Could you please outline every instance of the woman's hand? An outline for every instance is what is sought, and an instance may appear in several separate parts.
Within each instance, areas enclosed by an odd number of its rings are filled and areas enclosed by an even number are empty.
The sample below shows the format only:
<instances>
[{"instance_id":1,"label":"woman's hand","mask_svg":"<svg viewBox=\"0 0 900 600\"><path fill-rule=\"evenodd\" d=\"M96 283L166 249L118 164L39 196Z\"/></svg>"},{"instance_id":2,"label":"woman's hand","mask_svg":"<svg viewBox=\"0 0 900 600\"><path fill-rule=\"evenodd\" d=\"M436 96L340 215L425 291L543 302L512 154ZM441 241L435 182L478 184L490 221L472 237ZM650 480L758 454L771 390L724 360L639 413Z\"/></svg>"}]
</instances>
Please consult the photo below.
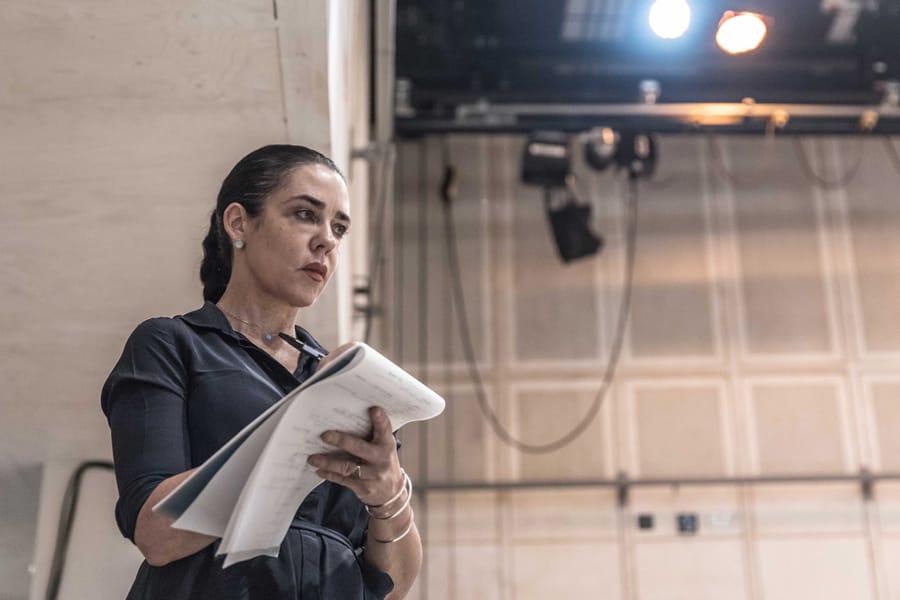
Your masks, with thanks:
<instances>
[{"instance_id":1,"label":"woman's hand","mask_svg":"<svg viewBox=\"0 0 900 600\"><path fill-rule=\"evenodd\" d=\"M328 431L322 434L323 441L337 449L340 453L311 455L308 461L316 470L318 476L351 489L362 502L371 506L378 507L393 499L399 504L406 481L398 459L396 442L392 434L392 426L386 413L381 407L371 407L369 413L373 432L370 440L344 432ZM422 545L408 496L404 504L393 513L397 518L382 516L369 519L364 555L365 561L389 575L395 587L385 600L401 600L408 594L422 566ZM319 369L347 348L343 346L334 351L320 364Z\"/></svg>"},{"instance_id":2,"label":"woman's hand","mask_svg":"<svg viewBox=\"0 0 900 600\"><path fill-rule=\"evenodd\" d=\"M379 407L371 407L369 413L373 428L372 440L367 440L345 432L329 431L322 434L323 441L343 451L344 455L326 454L311 455L308 460L309 464L316 468L316 474L324 479L344 486L352 490L363 503L371 505L380 505L395 496L404 483L390 421L384 410Z\"/></svg>"}]
</instances>

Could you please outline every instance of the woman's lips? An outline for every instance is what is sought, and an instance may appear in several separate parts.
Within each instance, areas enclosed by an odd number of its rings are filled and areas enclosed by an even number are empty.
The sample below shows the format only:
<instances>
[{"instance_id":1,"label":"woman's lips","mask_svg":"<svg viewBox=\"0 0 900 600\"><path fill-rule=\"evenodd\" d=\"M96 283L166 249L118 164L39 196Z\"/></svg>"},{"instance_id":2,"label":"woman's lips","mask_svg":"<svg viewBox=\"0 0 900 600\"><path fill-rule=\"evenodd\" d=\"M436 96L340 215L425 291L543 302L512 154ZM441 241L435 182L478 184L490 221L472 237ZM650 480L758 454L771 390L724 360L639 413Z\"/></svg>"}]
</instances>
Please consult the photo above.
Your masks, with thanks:
<instances>
[{"instance_id":1,"label":"woman's lips","mask_svg":"<svg viewBox=\"0 0 900 600\"><path fill-rule=\"evenodd\" d=\"M308 275L312 279L316 281L320 282L324 281L327 273L327 268L323 265L318 263L314 263L306 266L301 270Z\"/></svg>"}]
</instances>

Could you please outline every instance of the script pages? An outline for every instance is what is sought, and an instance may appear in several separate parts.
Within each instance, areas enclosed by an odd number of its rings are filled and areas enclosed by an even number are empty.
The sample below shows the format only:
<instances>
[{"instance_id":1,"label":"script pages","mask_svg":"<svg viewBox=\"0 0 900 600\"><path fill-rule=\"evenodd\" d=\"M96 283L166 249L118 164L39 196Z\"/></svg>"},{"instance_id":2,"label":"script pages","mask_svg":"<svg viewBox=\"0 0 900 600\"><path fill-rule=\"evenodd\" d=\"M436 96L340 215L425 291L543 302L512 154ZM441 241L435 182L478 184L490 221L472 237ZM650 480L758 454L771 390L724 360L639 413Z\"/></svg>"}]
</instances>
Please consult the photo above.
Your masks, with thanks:
<instances>
[{"instance_id":1,"label":"script pages","mask_svg":"<svg viewBox=\"0 0 900 600\"><path fill-rule=\"evenodd\" d=\"M281 543L302 500L322 481L306 461L311 454L335 451L321 441L320 436L325 430L340 430L367 437L371 432L368 408L379 405L388 413L394 431L410 422L433 418L442 412L445 404L441 397L369 346L358 342L344 352L244 428L152 509L177 519L172 527L222 537L217 553L226 555L223 567L260 555L276 556Z\"/></svg>"}]
</instances>

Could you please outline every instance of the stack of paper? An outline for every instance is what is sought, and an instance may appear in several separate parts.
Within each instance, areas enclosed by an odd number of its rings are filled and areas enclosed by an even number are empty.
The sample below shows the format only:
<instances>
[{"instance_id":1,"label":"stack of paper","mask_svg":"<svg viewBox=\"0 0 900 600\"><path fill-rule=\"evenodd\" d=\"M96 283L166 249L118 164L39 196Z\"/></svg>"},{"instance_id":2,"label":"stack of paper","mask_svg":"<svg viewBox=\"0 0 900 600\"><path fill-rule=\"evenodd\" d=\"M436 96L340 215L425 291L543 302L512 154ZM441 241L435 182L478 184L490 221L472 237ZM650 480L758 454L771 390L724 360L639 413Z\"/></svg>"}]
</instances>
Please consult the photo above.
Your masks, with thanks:
<instances>
[{"instance_id":1,"label":"stack of paper","mask_svg":"<svg viewBox=\"0 0 900 600\"><path fill-rule=\"evenodd\" d=\"M388 413L394 431L409 422L429 419L440 414L445 404L442 398L371 347L360 343L351 347L249 424L152 509L175 518L175 528L221 537L218 554L226 554L224 567L260 555L277 556L279 547L302 500L322 481L306 460L311 454L334 452L334 448L321 442L320 435L327 430L345 431L364 437L371 434L370 407L379 405Z\"/></svg>"}]
</instances>

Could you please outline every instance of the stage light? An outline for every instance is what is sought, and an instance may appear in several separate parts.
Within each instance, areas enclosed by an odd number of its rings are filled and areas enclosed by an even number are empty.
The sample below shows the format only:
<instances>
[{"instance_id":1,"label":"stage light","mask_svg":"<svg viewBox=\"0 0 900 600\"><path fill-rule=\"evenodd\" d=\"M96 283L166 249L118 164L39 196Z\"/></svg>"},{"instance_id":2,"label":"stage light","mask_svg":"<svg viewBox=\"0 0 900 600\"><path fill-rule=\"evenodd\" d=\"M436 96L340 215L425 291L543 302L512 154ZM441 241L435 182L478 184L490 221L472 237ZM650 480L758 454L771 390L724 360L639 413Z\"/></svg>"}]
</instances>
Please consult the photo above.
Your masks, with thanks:
<instances>
[{"instance_id":1,"label":"stage light","mask_svg":"<svg viewBox=\"0 0 900 600\"><path fill-rule=\"evenodd\" d=\"M767 32L767 26L763 16L755 13L727 11L720 21L716 37L716 41L720 48L730 54L737 54L749 52L758 48L766 36Z\"/></svg>"},{"instance_id":2,"label":"stage light","mask_svg":"<svg viewBox=\"0 0 900 600\"><path fill-rule=\"evenodd\" d=\"M619 149L616 154L616 162L622 168L626 169L631 177L651 177L655 170L657 161L657 144L655 136L649 133L624 132L619 142Z\"/></svg>"},{"instance_id":3,"label":"stage light","mask_svg":"<svg viewBox=\"0 0 900 600\"><path fill-rule=\"evenodd\" d=\"M597 170L603 170L613 162L618 148L620 136L617 132L608 127L603 127L593 129L583 136L584 144L584 154L585 162L593 168Z\"/></svg>"},{"instance_id":4,"label":"stage light","mask_svg":"<svg viewBox=\"0 0 900 600\"><path fill-rule=\"evenodd\" d=\"M570 262L574 260L596 254L602 249L603 243L602 237L594 234L591 230L591 220L592 208L590 204L583 204L578 202L572 189L556 190L545 188L545 207L548 219L559 255L563 262Z\"/></svg>"},{"instance_id":5,"label":"stage light","mask_svg":"<svg viewBox=\"0 0 900 600\"><path fill-rule=\"evenodd\" d=\"M664 39L676 39L682 36L689 28L691 17L691 10L687 0L656 0L649 10L649 23L652 30L656 35Z\"/></svg>"},{"instance_id":6,"label":"stage light","mask_svg":"<svg viewBox=\"0 0 900 600\"><path fill-rule=\"evenodd\" d=\"M598 253L603 244L603 239L592 232L590 227L592 207L579 202L575 193L574 176L571 172L569 145L569 136L563 132L539 131L529 135L524 149L521 168L521 178L524 183L543 187L545 208L550 227L560 258L567 262Z\"/></svg>"},{"instance_id":7,"label":"stage light","mask_svg":"<svg viewBox=\"0 0 900 600\"><path fill-rule=\"evenodd\" d=\"M570 172L570 158L568 144L568 137L563 132L545 131L539 131L531 134L527 140L523 154L521 169L521 178L524 183L552 188L565 187L566 179Z\"/></svg>"}]
</instances>

